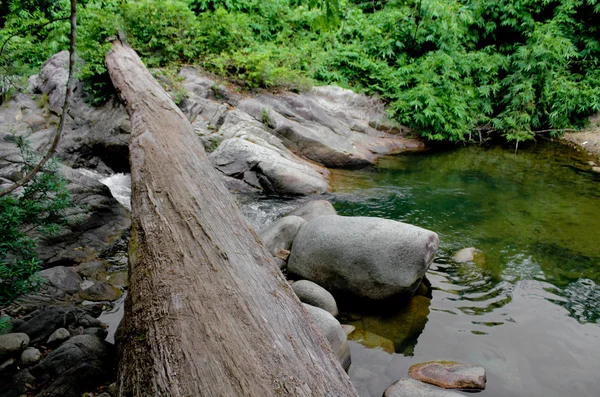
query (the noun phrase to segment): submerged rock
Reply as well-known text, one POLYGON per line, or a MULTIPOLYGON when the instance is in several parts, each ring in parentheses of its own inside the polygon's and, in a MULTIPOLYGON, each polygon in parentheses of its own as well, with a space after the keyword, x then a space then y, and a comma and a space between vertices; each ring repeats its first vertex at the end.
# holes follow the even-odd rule
POLYGON ((321 216, 332 215, 337 215, 337 213, 333 206, 329 201, 323 200, 313 200, 294 210, 287 215, 290 216, 297 216, 302 218, 309 222, 317 217, 321 216))
POLYGON ((303 219, 296 216, 286 216, 272 223, 265 229, 260 232, 260 236, 271 255, 276 256, 283 250, 290 251, 294 239, 299 230, 307 222, 303 219))
POLYGON ((309 315, 328 341, 333 351, 344 369, 347 369, 351 363, 350 350, 346 335, 341 325, 329 312, 311 305, 303 304, 309 315))
POLYGON ((293 290, 302 302, 325 310, 335 317, 339 314, 336 302, 333 296, 326 290, 317 284, 307 280, 302 280, 295 282, 292 286, 293 290))
POLYGON ((439 386, 448 389, 484 390, 486 386, 486 373, 484 367, 470 365, 447 361, 433 361, 413 365, 409 368, 409 376, 417 380, 439 386))
POLYGON ((438 236, 434 232, 404 223, 378 218, 364 217, 321 216, 306 224, 298 233, 294 241, 287 268, 290 274, 315 282, 334 294, 338 293, 374 301, 400 297, 409 298, 415 293, 438 248, 438 236))
POLYGON ((394 353, 395 349, 394 344, 391 340, 376 334, 360 329, 356 329, 348 335, 348 340, 354 341, 368 348, 378 348, 388 353, 394 353))
POLYGON ((453 259, 458 263, 473 262, 478 265, 482 266, 486 264, 486 259, 484 253, 480 250, 476 248, 472 247, 468 247, 460 250, 454 255, 453 259))
POLYGON ((394 383, 385 390, 383 397, 464 397, 462 394, 442 389, 408 378, 403 378, 394 383))

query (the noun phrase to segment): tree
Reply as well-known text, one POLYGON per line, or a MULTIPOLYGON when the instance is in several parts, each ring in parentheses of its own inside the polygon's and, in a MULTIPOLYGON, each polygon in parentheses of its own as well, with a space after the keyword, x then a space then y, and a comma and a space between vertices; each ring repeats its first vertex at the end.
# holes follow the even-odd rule
POLYGON ((189 122, 144 66, 135 52, 120 40, 116 40, 106 58, 106 67, 131 119, 130 159, 132 182, 132 230, 129 251, 130 277, 123 326, 122 348, 117 381, 120 396, 251 396, 262 397, 286 395, 305 396, 355 396, 356 392, 325 340, 310 319, 254 230, 247 222, 208 159, 189 122))

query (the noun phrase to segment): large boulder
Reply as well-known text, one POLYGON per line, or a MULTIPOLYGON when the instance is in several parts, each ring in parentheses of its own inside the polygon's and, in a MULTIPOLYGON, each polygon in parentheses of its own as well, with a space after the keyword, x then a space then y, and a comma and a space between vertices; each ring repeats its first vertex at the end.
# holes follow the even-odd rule
POLYGON ((340 323, 327 311, 308 304, 302 304, 311 318, 328 341, 333 351, 344 369, 346 369, 350 366, 351 362, 350 350, 346 335, 340 323))
POLYGON ((283 250, 290 250, 294 239, 299 230, 307 222, 303 219, 296 216, 286 216, 272 223, 265 229, 260 232, 260 236, 271 255, 276 256, 283 250))
POLYGON ((301 228, 294 241, 288 264, 289 274, 316 282, 334 294, 338 293, 352 297, 376 301, 399 297, 408 298, 414 294, 437 251, 439 241, 436 233, 414 226, 399 222, 379 218, 361 217, 323 216, 315 219, 301 228))
POLYGON ((302 218, 309 222, 315 218, 320 216, 331 215, 337 215, 336 211, 332 204, 328 201, 324 200, 312 200, 298 208, 289 213, 288 216, 297 216, 302 218))
POLYGON ((293 196, 325 193, 328 189, 327 179, 311 165, 298 158, 292 159, 292 154, 283 151, 257 138, 252 141, 236 138, 224 140, 219 146, 209 157, 214 166, 225 175, 242 180, 249 185, 272 194, 287 196, 293 196))

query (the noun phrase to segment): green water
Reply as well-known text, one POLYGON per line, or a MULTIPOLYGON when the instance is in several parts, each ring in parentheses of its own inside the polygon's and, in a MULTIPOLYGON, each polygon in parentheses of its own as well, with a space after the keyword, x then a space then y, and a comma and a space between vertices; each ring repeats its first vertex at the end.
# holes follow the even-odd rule
POLYGON ((600 381, 596 374, 600 359, 600 175, 593 173, 588 163, 591 159, 573 149, 543 142, 523 148, 516 155, 514 149, 469 147, 382 159, 375 168, 357 171, 335 171, 332 177, 336 208, 341 215, 377 216, 406 222, 435 231, 440 235, 440 251, 427 276, 434 290, 428 308, 419 311, 425 318, 385 317, 365 317, 351 323, 390 339, 396 347, 395 355, 352 344, 354 365, 349 372, 362 396, 378 396, 389 382, 406 375, 405 371, 411 363, 440 358, 482 364, 488 371, 488 388, 481 396, 600 396, 600 381), (464 247, 476 247, 485 253, 485 265, 455 263, 452 258, 455 252, 464 247), (397 330, 410 322, 420 324, 417 331, 408 335, 397 330))

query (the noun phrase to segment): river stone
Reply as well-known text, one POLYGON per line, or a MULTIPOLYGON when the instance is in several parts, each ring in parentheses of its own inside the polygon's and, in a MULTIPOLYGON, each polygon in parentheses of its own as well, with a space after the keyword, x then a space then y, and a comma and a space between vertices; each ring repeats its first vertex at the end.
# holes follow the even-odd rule
POLYGON ((385 390, 383 397, 464 397, 463 395, 455 392, 442 389, 432 386, 426 384, 410 378, 403 378, 394 383, 385 390))
POLYGON ((26 366, 28 366, 36 364, 41 358, 41 352, 37 349, 33 347, 27 347, 22 353, 20 357, 20 363, 26 366))
POLYGON ((390 354, 395 352, 394 343, 389 339, 381 336, 374 333, 370 332, 360 329, 356 329, 348 335, 348 340, 354 341, 366 347, 371 349, 376 348, 380 349, 390 354))
POLYGON ((70 338, 71 336, 70 332, 67 329, 63 328, 59 328, 51 334, 46 343, 49 345, 57 345, 70 338))
POLYGON ((120 287, 126 287, 128 284, 128 272, 125 270, 121 271, 119 271, 111 273, 108 275, 108 283, 109 283, 115 287, 119 288, 120 287))
POLYGON ((91 301, 113 301, 118 299, 122 295, 122 291, 106 282, 101 281, 97 281, 90 287, 85 289, 80 292, 80 298, 91 301))
POLYGON ((287 215, 289 216, 294 215, 302 218, 309 222, 315 218, 320 216, 331 215, 337 215, 337 213, 333 206, 329 201, 323 200, 313 200, 294 210, 287 215))
POLYGON ((36 379, 30 374, 28 369, 22 369, 11 377, 10 381, 0 382, 0 396, 5 397, 19 397, 25 395, 28 389, 28 385, 32 385, 35 383, 36 379))
POLYGON ((271 255, 280 257, 278 254, 283 250, 290 250, 294 239, 299 230, 307 222, 303 219, 296 216, 286 216, 274 222, 259 233, 261 238, 265 244, 271 255))
POLYGON ((347 369, 351 363, 350 350, 346 335, 340 323, 328 312, 322 309, 303 303, 303 305, 312 319, 328 341, 333 351, 344 369, 347 369))
POLYGON ((336 302, 334 298, 327 290, 315 283, 307 280, 302 280, 295 282, 292 286, 293 290, 302 302, 325 310, 335 317, 339 314, 336 302))
POLYGON ((432 384, 448 389, 455 389, 484 390, 486 386, 486 373, 484 367, 470 365, 447 361, 433 361, 413 365, 410 367, 408 375, 413 378, 420 381, 432 384))
POLYGON ((50 307, 32 313, 25 323, 15 331, 26 333, 31 338, 31 344, 35 344, 45 342, 59 327, 68 328, 70 324, 74 324, 89 316, 86 311, 73 307, 50 307))
POLYGON ((95 278, 99 273, 103 273, 106 269, 106 265, 100 261, 92 261, 88 262, 82 263, 76 267, 77 272, 81 275, 90 278, 95 278))
POLYGON ((355 326, 347 324, 342 324, 342 328, 346 334, 347 336, 351 334, 356 328, 355 326))
POLYGON ((476 248, 472 247, 468 247, 460 250, 454 255, 453 259, 458 263, 473 262, 481 266, 486 265, 486 259, 484 253, 480 250, 476 248))
POLYGON ((37 378, 43 380, 50 378, 56 377, 68 370, 84 363, 88 363, 103 367, 109 357, 110 351, 109 345, 94 335, 77 335, 65 342, 59 347, 53 351, 39 364, 30 369, 31 374, 37 378))
POLYGON ((83 281, 74 268, 62 266, 57 266, 55 267, 40 271, 38 274, 55 287, 70 294, 73 294, 79 291, 81 282, 83 281))
POLYGON ((88 328, 84 329, 83 334, 95 335, 96 336, 102 340, 105 340, 108 334, 108 332, 105 328, 97 327, 90 327, 92 328, 88 328))
POLYGON ((0 335, 0 353, 10 353, 19 351, 25 348, 29 345, 30 339, 28 335, 21 332, 0 335))
POLYGON ((592 166, 592 171, 598 173, 600 173, 600 167, 596 166, 594 166, 593 168, 592 166))
POLYGON ((291 255, 288 262, 288 271, 292 275, 315 282, 334 294, 338 293, 368 300, 375 301, 398 297, 409 298, 414 294, 433 259, 438 248, 438 237, 436 233, 414 226, 386 219, 367 217, 322 216, 313 220, 300 229, 293 243, 291 255))

